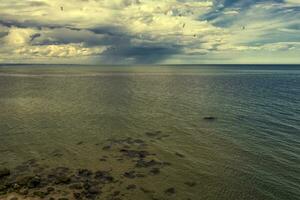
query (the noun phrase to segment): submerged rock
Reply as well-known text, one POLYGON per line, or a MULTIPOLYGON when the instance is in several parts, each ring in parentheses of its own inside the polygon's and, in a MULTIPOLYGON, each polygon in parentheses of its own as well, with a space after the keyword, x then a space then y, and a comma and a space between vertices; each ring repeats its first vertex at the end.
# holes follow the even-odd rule
POLYGON ((136 139, 135 138, 134 143, 141 144, 145 143, 144 142, 144 141, 140 139, 136 139))
POLYGON ((120 152, 124 154, 123 155, 133 158, 144 158, 150 155, 150 153, 146 151, 131 150, 125 149, 121 149, 120 152))
POLYGON ((96 194, 100 193, 100 192, 99 188, 95 186, 91 186, 87 191, 88 191, 88 193, 92 194, 96 194))
POLYGON ((127 190, 131 190, 136 189, 136 185, 132 184, 128 185, 126 188, 127 190))
POLYGON ((79 175, 77 176, 85 177, 89 177, 93 174, 92 171, 91 171, 87 169, 79 169, 77 174, 79 175))
MULTIPOLYGON (((170 164, 169 162, 159 161, 154 152, 144 146, 146 142, 138 138, 125 138, 127 139, 114 140, 114 143, 110 142, 107 146, 103 147, 103 150, 112 150, 110 151, 102 151, 100 155, 105 154, 100 157, 100 161, 106 162, 113 165, 117 160, 118 167, 104 172, 103 169, 108 169, 106 164, 98 171, 93 171, 89 169, 79 169, 75 170, 71 168, 61 167, 53 168, 39 164, 38 165, 36 160, 31 160, 22 164, 20 168, 15 168, 11 176, 11 171, 4 169, 0 170, 0 195, 6 195, 15 192, 25 198, 32 197, 49 200, 68 199, 80 200, 101 198, 114 200, 121 199, 131 192, 140 192, 139 189, 145 193, 153 194, 156 192, 133 184, 133 181, 144 180, 148 180, 141 177, 156 178, 153 176, 161 173, 161 169, 170 164), (129 193, 122 193, 116 190, 118 188, 124 188, 129 193), (138 191, 128 191, 136 189, 138 191), (115 178, 111 175, 114 174, 115 178), (120 178, 118 181, 116 178, 120 178)), ((154 137, 153 140, 163 136, 160 131, 148 133, 149 137, 154 137)), ((165 191, 166 195, 175 193, 175 189, 170 188, 165 191)))
POLYGON ((112 195, 112 196, 116 197, 114 196, 118 196, 122 193, 119 191, 115 191, 112 195))
POLYGON ((108 146, 105 146, 101 149, 106 150, 110 150, 111 149, 111 145, 106 145, 108 146))
POLYGON ((149 137, 155 137, 159 135, 160 133, 161 135, 161 131, 157 131, 155 132, 146 132, 145 134, 149 137))
POLYGON ((28 178, 28 180, 27 184, 28 188, 34 188, 38 187, 41 183, 41 177, 37 176, 33 177, 28 178))
POLYGON ((137 161, 136 166, 136 167, 141 168, 146 168, 157 165, 161 165, 161 163, 157 161, 154 160, 146 161, 142 159, 141 159, 137 161))
POLYGON ((71 181, 70 177, 69 177, 66 175, 61 175, 63 176, 58 176, 56 179, 55 183, 58 184, 69 184, 71 181))
POLYGON ((110 174, 109 172, 105 171, 97 171, 96 173, 95 171, 95 176, 93 177, 97 180, 99 180, 104 183, 109 183, 114 181, 114 179, 110 174))
POLYGON ((29 166, 36 167, 34 166, 38 166, 37 161, 36 159, 31 159, 23 163, 29 166))
POLYGON ((82 193, 73 193, 73 197, 77 200, 78 198, 78 200, 82 199, 81 194, 82 193))
POLYGON ((27 188, 23 188, 19 190, 19 194, 23 195, 27 195, 29 192, 27 188))
POLYGON ((185 156, 183 154, 176 152, 175 155, 179 157, 184 158, 185 156))
POLYGON ((136 177, 136 174, 135 173, 137 172, 133 171, 128 171, 130 172, 126 172, 122 175, 124 175, 124 177, 132 179, 136 177))
POLYGON ((5 168, 1 169, 0 170, 0 179, 4 177, 6 177, 10 175, 11 173, 9 169, 5 168))
POLYGON ((42 191, 35 191, 33 194, 33 195, 41 198, 45 198, 47 195, 48 194, 42 191))
POLYGON ((63 155, 61 151, 59 150, 54 150, 51 154, 51 156, 58 157, 62 157, 63 155))
POLYGON ((195 182, 185 182, 184 184, 190 187, 192 187, 196 186, 197 183, 195 182))
POLYGON ((21 187, 18 183, 14 183, 14 185, 13 183, 11 187, 15 190, 19 190, 21 187))
POLYGON ((20 165, 14 168, 16 169, 13 169, 19 172, 24 172, 29 171, 29 168, 31 168, 27 165, 23 163, 23 164, 20 165))
POLYGON ((148 193, 152 193, 154 192, 143 187, 140 187, 140 190, 145 193, 148 194, 148 193))
POLYGON ((170 137, 170 135, 161 135, 157 137, 154 139, 161 140, 165 138, 170 137))
POLYGON ((169 188, 164 191, 167 195, 171 195, 175 193, 175 191, 176 193, 175 188, 171 187, 172 188, 169 188))
POLYGON ((60 176, 65 176, 70 173, 70 169, 65 167, 58 167, 53 169, 52 169, 48 176, 49 178, 53 178, 55 179, 60 176))
POLYGON ((156 175, 160 173, 160 169, 158 168, 154 168, 150 170, 150 174, 155 175, 156 175))
POLYGON ((47 190, 48 193, 50 193, 56 190, 54 189, 56 188, 50 187, 48 187, 47 190))
MULTIPOLYGON (((0 192, 1 192, 5 191, 7 188, 7 186, 5 185, 0 184, 0 192)), ((2 193, 0 193, 0 194, 1 194, 2 193)))
POLYGON ((170 166, 173 165, 169 162, 162 162, 161 164, 164 166, 170 166))
POLYGON ((81 183, 75 183, 69 186, 70 189, 81 190, 83 187, 81 183))
POLYGON ((205 120, 211 120, 211 121, 216 119, 216 117, 208 116, 203 118, 205 120))
POLYGON ((146 176, 146 175, 141 173, 137 173, 136 176, 136 177, 141 178, 147 177, 146 176))

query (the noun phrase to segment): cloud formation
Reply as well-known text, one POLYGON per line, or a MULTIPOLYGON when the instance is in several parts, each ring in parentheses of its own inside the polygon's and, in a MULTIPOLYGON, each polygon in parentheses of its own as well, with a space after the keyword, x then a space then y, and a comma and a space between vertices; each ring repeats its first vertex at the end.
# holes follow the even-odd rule
POLYGON ((280 57, 285 57, 284 62, 296 63, 300 61, 296 55, 300 52, 300 11, 300 4, 298 0, 258 0, 250 1, 240 0, 236 1, 226 0, 70 0, 66 1, 54 0, 12 0, 0 2, 0 62, 57 62, 85 62, 93 64, 104 63, 120 64, 137 63, 216 63, 225 62, 229 63, 268 62, 266 55, 273 54, 276 62, 281 63, 280 57))

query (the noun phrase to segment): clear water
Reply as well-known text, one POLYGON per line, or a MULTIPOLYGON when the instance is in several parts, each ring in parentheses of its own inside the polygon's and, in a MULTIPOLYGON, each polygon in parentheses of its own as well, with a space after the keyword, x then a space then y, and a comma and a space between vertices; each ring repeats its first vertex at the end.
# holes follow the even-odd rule
MULTIPOLYGON (((295 200, 300 198, 300 66, 137 66, 115 67, 67 66, 4 66, 0 66, 0 166, 12 168, 27 160, 34 159, 51 167, 62 166, 73 168, 87 168, 95 170, 101 166, 117 170, 124 166, 114 161, 103 163, 98 161, 103 153, 102 147, 108 139, 131 137, 146 140, 149 146, 157 155, 158 159, 172 163, 172 165, 164 168, 159 176, 137 180, 137 184, 154 191, 158 199, 211 199, 288 199, 295 200), (171 136, 159 140, 151 139, 144 134, 148 131, 160 131, 171 136), (176 187, 176 196, 164 197, 163 188, 176 187), (188 187, 183 183, 187 181, 197 181, 196 187, 188 187), (217 117, 214 121, 202 120, 207 116, 217 117), (62 156, 55 156, 58 152, 62 156)), ((134 192, 123 199, 151 199, 151 196, 140 196, 134 192)))

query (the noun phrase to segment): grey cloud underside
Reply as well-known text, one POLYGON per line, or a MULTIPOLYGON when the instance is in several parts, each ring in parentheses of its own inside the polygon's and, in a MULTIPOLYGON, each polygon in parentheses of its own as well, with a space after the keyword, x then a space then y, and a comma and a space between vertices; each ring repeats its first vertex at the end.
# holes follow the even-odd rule
POLYGON ((62 28, 66 27, 71 29, 75 29, 77 28, 73 28, 66 24, 47 24, 35 21, 31 21, 27 20, 22 21, 7 19, 8 20, 2 19, 6 17, 1 17, 0 21, 0 25, 2 25, 8 27, 28 28, 34 28, 39 29, 48 28, 53 29, 58 28, 62 28))
POLYGON ((4 37, 8 35, 8 32, 0 32, 0 38, 4 37))
POLYGON ((65 28, 59 28, 53 29, 47 33, 40 32, 42 33, 33 34, 31 37, 31 45, 35 45, 39 46, 44 45, 56 45, 63 44, 78 43, 82 44, 87 48, 101 45, 110 46, 105 51, 101 53, 102 58, 105 62, 110 63, 116 62, 116 58, 121 62, 125 59, 131 58, 133 62, 144 63, 149 63, 158 62, 168 57, 169 56, 180 52, 182 47, 178 45, 174 45, 167 43, 162 44, 158 44, 136 45, 131 43, 132 39, 138 38, 138 36, 133 35, 129 35, 125 30, 123 31, 119 28, 107 26, 84 30, 86 29, 77 30, 65 28))
POLYGON ((104 58, 107 63, 113 63, 118 62, 123 63, 125 58, 125 63, 128 58, 129 58, 129 62, 131 61, 137 63, 158 63, 171 55, 180 53, 180 48, 172 47, 168 47, 170 48, 155 46, 156 47, 130 46, 118 46, 109 49, 103 53, 104 58), (120 59, 121 60, 116 60, 116 59, 120 59))
POLYGON ((142 63, 148 63, 159 62, 163 60, 169 56, 175 54, 180 53, 182 47, 177 45, 165 44, 152 44, 152 46, 143 45, 139 46, 131 44, 131 40, 135 38, 135 36, 129 35, 124 31, 124 32, 119 28, 105 26, 107 27, 100 27, 89 30, 77 30, 64 28, 60 28, 52 29, 50 33, 42 33, 32 34, 30 44, 39 46, 44 45, 54 45, 74 43, 83 43, 86 48, 101 45, 109 45, 110 47, 101 54, 102 61, 107 63, 124 62, 124 58, 125 59, 131 58, 133 62, 142 63))

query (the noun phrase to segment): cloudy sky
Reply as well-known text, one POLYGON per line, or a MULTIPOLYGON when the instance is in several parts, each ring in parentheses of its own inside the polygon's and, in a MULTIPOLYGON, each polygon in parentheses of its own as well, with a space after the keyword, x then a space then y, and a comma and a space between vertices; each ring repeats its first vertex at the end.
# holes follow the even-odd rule
POLYGON ((63 63, 106 64, 145 64, 216 63, 300 63, 300 0, 0 0, 0 63, 63 63))

